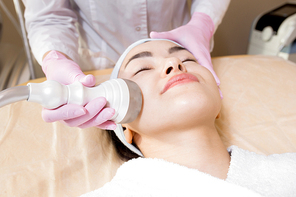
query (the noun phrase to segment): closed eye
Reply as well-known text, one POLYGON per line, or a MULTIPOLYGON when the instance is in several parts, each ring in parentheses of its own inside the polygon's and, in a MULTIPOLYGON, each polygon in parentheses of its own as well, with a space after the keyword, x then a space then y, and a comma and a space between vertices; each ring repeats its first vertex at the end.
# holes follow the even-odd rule
POLYGON ((198 62, 194 59, 186 58, 188 59, 183 60, 182 63, 190 61, 194 62, 198 62))
POLYGON ((133 75, 136 75, 141 72, 143 71, 150 70, 152 69, 149 67, 144 67, 140 69, 133 75))

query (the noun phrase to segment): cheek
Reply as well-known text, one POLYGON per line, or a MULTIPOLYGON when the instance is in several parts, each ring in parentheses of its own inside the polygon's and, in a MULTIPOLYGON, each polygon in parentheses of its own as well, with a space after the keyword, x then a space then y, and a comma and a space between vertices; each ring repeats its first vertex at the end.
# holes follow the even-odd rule
MULTIPOLYGON (((161 105, 159 96, 156 86, 154 89, 146 86, 147 87, 142 89, 143 97, 143 103, 141 116, 141 120, 146 122, 153 119, 153 116, 158 110, 161 105)), ((151 85, 150 87, 152 87, 151 85)))
POLYGON ((153 79, 149 78, 151 79, 144 80, 141 82, 137 82, 140 87, 142 92, 143 98, 142 110, 136 120, 129 124, 132 128, 133 130, 137 132, 138 131, 145 132, 145 130, 150 128, 153 123, 155 123, 155 115, 159 109, 159 106, 161 106, 159 95, 158 93, 159 91, 155 84, 153 83, 153 79), (143 85, 143 83, 152 84, 154 85, 143 85))

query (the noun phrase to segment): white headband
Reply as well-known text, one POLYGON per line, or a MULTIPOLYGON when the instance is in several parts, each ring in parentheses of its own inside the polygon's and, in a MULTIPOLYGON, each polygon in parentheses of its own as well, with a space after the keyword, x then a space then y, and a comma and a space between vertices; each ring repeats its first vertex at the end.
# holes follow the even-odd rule
MULTIPOLYGON (((141 44, 149 41, 158 40, 163 40, 172 42, 180 46, 182 46, 181 45, 173 41, 165 39, 152 39, 148 38, 146 39, 142 39, 135 42, 128 47, 123 53, 118 60, 111 74, 110 80, 111 79, 119 78, 118 77, 119 71, 125 58, 130 51, 135 47, 141 44)), ((117 124, 117 128, 114 131, 116 135, 124 145, 130 149, 132 151, 140 156, 144 156, 143 155, 139 149, 138 149, 134 146, 126 141, 123 129, 121 124, 117 124)))

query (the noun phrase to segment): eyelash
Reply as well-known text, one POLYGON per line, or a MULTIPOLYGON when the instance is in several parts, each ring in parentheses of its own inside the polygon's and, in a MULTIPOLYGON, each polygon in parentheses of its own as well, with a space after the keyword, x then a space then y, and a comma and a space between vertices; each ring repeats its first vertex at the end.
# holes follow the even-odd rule
POLYGON ((196 61, 196 60, 188 58, 188 59, 183 60, 182 63, 189 61, 197 62, 196 61))
POLYGON ((148 67, 144 67, 140 69, 133 75, 136 75, 141 72, 146 70, 150 70, 152 68, 148 67))

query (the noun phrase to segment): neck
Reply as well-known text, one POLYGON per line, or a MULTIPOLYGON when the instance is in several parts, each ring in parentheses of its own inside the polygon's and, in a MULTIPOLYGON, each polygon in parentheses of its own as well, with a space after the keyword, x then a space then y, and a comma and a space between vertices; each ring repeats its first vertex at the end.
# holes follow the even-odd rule
POLYGON ((179 131, 181 130, 169 131, 163 132, 156 136, 151 137, 145 136, 138 137, 137 144, 146 158, 159 158, 185 166, 196 169, 200 171, 222 179, 226 179, 228 170, 230 163, 230 157, 214 125, 210 126, 206 126, 190 129, 179 131))

